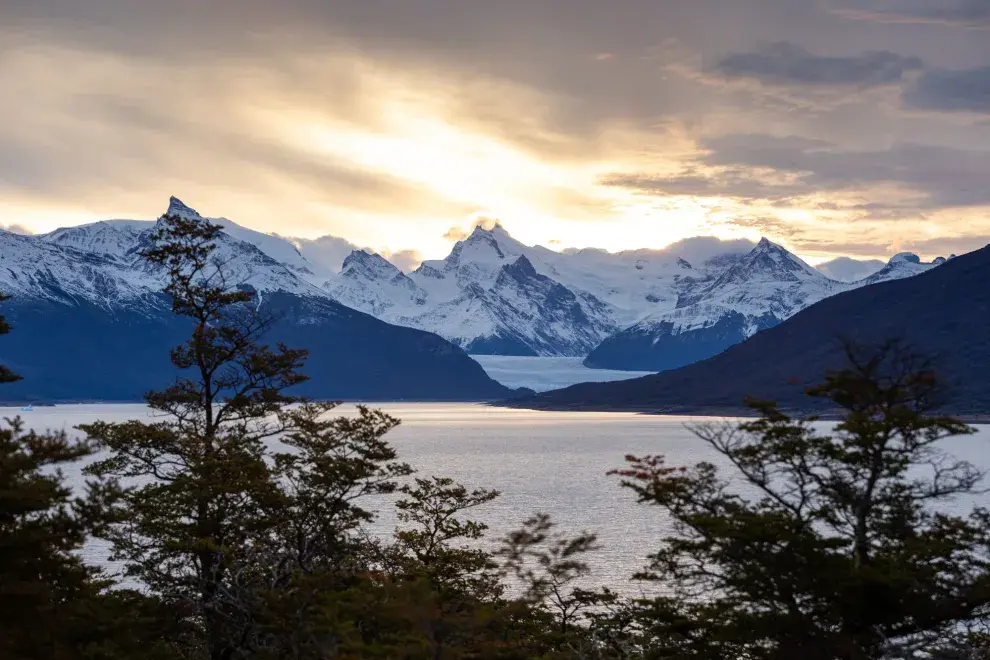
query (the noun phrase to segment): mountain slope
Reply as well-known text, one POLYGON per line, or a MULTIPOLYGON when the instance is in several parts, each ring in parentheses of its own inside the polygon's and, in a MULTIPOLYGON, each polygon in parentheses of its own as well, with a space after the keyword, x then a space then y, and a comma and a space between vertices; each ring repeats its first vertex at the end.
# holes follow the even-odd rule
POLYGON ((699 290, 682 296, 674 309, 653 315, 608 338, 587 357, 585 365, 596 368, 661 371, 679 367, 716 354, 762 330, 772 327, 807 306, 845 288, 809 266, 780 246, 763 239, 748 255, 737 261, 714 280, 699 290))
MULTIPOLYGON (((169 302, 161 292, 165 274, 140 258, 141 249, 151 243, 155 222, 114 221, 59 230, 44 236, 25 236, 0 231, 0 290, 15 296, 2 309, 16 329, 0 342, 0 360, 26 377, 3 391, 7 401, 138 400, 146 390, 163 386, 175 375, 168 359, 169 349, 189 336, 187 321, 171 314, 169 302)), ((257 305, 279 318, 266 340, 309 349, 311 356, 306 370, 313 379, 295 391, 319 398, 446 400, 486 400, 506 396, 511 391, 494 381, 462 350, 434 334, 391 325, 333 301, 325 291, 309 282, 302 261, 284 263, 264 252, 284 250, 284 246, 226 222, 215 253, 233 285, 249 286, 258 292, 257 305)), ((173 197, 169 210, 197 219, 201 216, 173 197)))
POLYGON ((606 384, 584 384, 516 401, 510 405, 523 408, 589 410, 627 410, 674 413, 728 413, 744 411, 741 402, 748 395, 776 400, 788 409, 803 409, 814 402, 803 395, 803 388, 820 380, 826 369, 841 367, 844 361, 839 336, 873 344, 891 338, 904 338, 919 350, 937 356, 937 366, 952 386, 945 409, 960 414, 983 414, 990 408, 990 333, 990 291, 981 284, 990 278, 990 247, 951 260, 939 267, 909 279, 898 279, 859 288, 822 300, 773 328, 760 333, 714 357, 682 368, 632 380, 606 384))
POLYGON ((727 268, 712 281, 700 283, 679 298, 674 309, 654 314, 604 340, 586 359, 585 365, 595 368, 661 371, 677 368, 715 355, 759 332, 771 328, 815 302, 844 291, 885 281, 911 277, 932 269, 944 262, 922 263, 916 255, 905 253, 894 256, 882 269, 865 279, 851 283, 832 280, 780 246, 764 238, 748 255, 732 257, 727 268))
POLYGON ((476 228, 468 238, 456 244, 445 260, 425 262, 412 273, 404 274, 382 257, 356 250, 347 258, 341 271, 323 285, 324 290, 340 302, 395 324, 435 332, 471 352, 481 354, 583 356, 618 327, 612 320, 613 308, 586 291, 568 287, 551 275, 554 267, 545 260, 544 249, 523 246, 497 225, 491 229, 476 228))
MULTIPOLYGON (((672 309, 682 293, 712 277, 710 271, 695 268, 688 262, 667 251, 639 250, 612 254, 596 248, 560 253, 539 246, 529 247, 512 238, 499 224, 489 229, 477 226, 469 237, 456 243, 446 259, 425 262, 407 276, 380 263, 373 268, 344 269, 322 286, 342 303, 373 314, 389 322, 433 331, 474 353, 485 354, 564 356, 585 356, 607 336, 653 312, 672 309)), ((717 240, 685 243, 684 249, 698 255, 718 254, 717 240)), ((356 252, 349 258, 368 259, 356 252)), ((731 250, 742 248, 734 243, 731 250)))
POLYGON ((861 286, 887 281, 915 276, 928 271, 944 263, 945 259, 940 258, 931 263, 923 263, 918 256, 912 253, 899 253, 891 258, 883 268, 869 276, 857 282, 861 286))
MULTIPOLYGON (((110 312, 87 301, 65 304, 15 298, 3 305, 3 312, 15 329, 0 340, 0 360, 25 378, 4 388, 4 401, 137 401, 147 390, 167 385, 176 375, 169 361, 169 349, 185 340, 191 329, 187 320, 171 315, 164 296, 159 296, 158 314, 124 308, 110 312)), ((294 393, 323 399, 392 400, 490 400, 507 396, 512 392, 488 377, 478 364, 457 347, 432 334, 388 324, 325 299, 307 298, 284 293, 266 295, 260 310, 276 314, 280 319, 265 340, 308 349, 311 354, 303 371, 312 379, 293 389, 294 393)))
POLYGON ((338 301, 392 323, 434 332, 475 354, 585 357, 588 367, 636 371, 672 369, 705 358, 774 325, 820 299, 851 288, 921 273, 938 264, 924 264, 914 255, 903 253, 857 282, 837 282, 765 238, 755 246, 747 241, 723 242, 713 238, 688 239, 663 250, 634 250, 617 253, 591 248, 556 252, 543 247, 523 245, 497 224, 489 229, 479 226, 466 238, 456 243, 446 259, 429 261, 405 275, 380 256, 357 250, 346 259, 344 268, 322 285, 338 301))
POLYGON ((592 296, 581 297, 554 280, 537 272, 527 256, 520 256, 513 262, 502 266, 494 273, 485 277, 493 280, 488 287, 472 281, 462 288, 456 297, 417 317, 398 317, 395 322, 422 328, 434 328, 472 353, 479 354, 571 356, 582 356, 616 328, 607 321, 608 308, 592 296))

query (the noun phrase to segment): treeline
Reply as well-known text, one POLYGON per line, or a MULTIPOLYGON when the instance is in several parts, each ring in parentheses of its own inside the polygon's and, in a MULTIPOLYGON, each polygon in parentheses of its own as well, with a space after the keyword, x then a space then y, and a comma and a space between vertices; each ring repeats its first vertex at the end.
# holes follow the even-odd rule
MULTIPOLYGON (((290 388, 304 380, 305 351, 262 343, 272 320, 256 310, 253 291, 228 281, 213 249, 219 228, 204 222, 166 216, 145 255, 152 267, 166 269, 174 312, 190 319, 191 337, 170 353, 178 378, 167 390, 147 394, 150 420, 84 425, 84 440, 27 431, 14 419, 0 433, 0 659, 147 659, 234 660, 365 658, 635 658, 848 660, 921 657, 952 659, 990 657, 990 512, 980 508, 960 517, 939 512, 943 503, 981 493, 983 472, 940 451, 939 440, 974 432, 958 420, 932 413, 941 385, 931 368, 895 341, 868 353, 850 348, 848 364, 808 392, 846 411, 829 436, 761 401, 750 402, 758 417, 742 424, 701 424, 693 430, 733 468, 725 472, 709 462, 682 468, 657 456, 631 457, 617 476, 645 504, 659 506, 674 523, 674 534, 656 540, 637 579, 646 597, 624 597, 616 587, 587 589, 588 554, 599 550, 594 535, 562 536, 546 515, 535 515, 502 541, 483 543, 486 528, 472 514, 499 493, 469 489, 446 478, 416 476, 386 439, 398 421, 379 411, 359 407, 357 416, 334 417, 335 404, 298 400, 290 388), (394 499, 399 528, 388 541, 367 532, 381 494, 394 499), (95 539, 105 541, 123 574, 111 575, 79 558, 83 545, 95 539), (70 490, 60 469, 86 460, 86 491, 70 490)), ((18 378, 0 367, 0 382, 18 378)))

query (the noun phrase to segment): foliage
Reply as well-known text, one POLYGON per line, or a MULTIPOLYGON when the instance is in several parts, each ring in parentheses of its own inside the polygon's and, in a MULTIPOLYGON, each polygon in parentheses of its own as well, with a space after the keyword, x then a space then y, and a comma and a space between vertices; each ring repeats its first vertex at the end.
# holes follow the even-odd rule
POLYGON ((989 514, 981 508, 964 517, 935 512, 935 505, 976 491, 984 474, 968 463, 951 459, 937 445, 946 437, 971 433, 972 429, 950 417, 927 414, 941 387, 935 374, 899 343, 891 342, 872 354, 849 346, 849 367, 831 374, 808 394, 828 398, 847 411, 830 436, 818 433, 807 420, 792 420, 769 402, 750 402, 759 419, 738 424, 704 424, 693 430, 731 465, 744 486, 737 489, 712 462, 688 468, 669 467, 661 457, 630 458, 631 468, 619 472, 642 501, 661 506, 676 523, 679 535, 665 539, 640 578, 662 582, 672 595, 639 605, 638 615, 653 637, 678 657, 811 658, 880 658, 899 649, 928 647, 936 640, 957 635, 958 625, 981 618, 990 599, 989 514))
MULTIPOLYGON (((619 659, 624 658, 871 660, 917 657, 918 652, 936 660, 987 657, 990 596, 990 511, 947 514, 944 503, 979 492, 984 473, 940 450, 941 440, 973 431, 959 420, 934 413, 943 389, 931 366, 896 341, 872 351, 848 346, 848 365, 808 392, 843 410, 841 419, 827 435, 810 419, 791 419, 770 402, 751 400, 754 420, 696 425, 692 431, 717 453, 718 461, 677 468, 660 456, 634 457, 619 474, 641 502, 661 507, 674 524, 636 578, 655 588, 654 597, 624 598, 613 587, 590 590, 587 555, 599 549, 594 534, 564 535, 544 513, 533 516, 493 548, 476 513, 500 494, 440 477, 417 477, 386 439, 399 420, 361 405, 352 416, 336 416, 337 404, 295 398, 290 389, 302 382, 306 351, 263 343, 274 320, 251 288, 231 281, 229 265, 218 260, 216 246, 228 237, 207 221, 165 216, 144 256, 167 275, 173 311, 190 321, 190 339, 170 352, 178 377, 170 387, 145 397, 154 414, 151 420, 86 424, 84 442, 26 431, 17 419, 0 432, 0 657, 27 658, 239 660, 379 658, 619 659), (84 563, 77 553, 92 536, 108 542, 133 591, 84 563), (369 534, 378 506, 394 505, 398 525, 390 539, 369 534), (73 496, 59 468, 90 460, 86 492, 73 496)), ((0 368, 0 382, 17 377, 0 368)), ((0 335, 10 329, 0 316, 0 335)))

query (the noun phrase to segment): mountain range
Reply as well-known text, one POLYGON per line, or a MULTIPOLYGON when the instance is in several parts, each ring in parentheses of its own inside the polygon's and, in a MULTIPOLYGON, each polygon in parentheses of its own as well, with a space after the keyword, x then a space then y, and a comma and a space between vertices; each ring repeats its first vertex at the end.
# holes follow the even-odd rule
MULTIPOLYGON (((155 221, 104 221, 60 230, 45 235, 27 236, 0 231, 0 291, 14 296, 1 309, 15 329, 0 341, 0 361, 25 377, 22 381, 7 385, 0 394, 6 401, 138 400, 147 389, 162 387, 175 376, 168 357, 169 348, 189 337, 188 320, 173 315, 163 290, 164 276, 139 255, 152 239, 155 221)), ((317 398, 447 400, 488 400, 513 393, 493 380, 462 349, 433 334, 388 324, 337 302, 315 283, 324 274, 287 241, 216 219, 226 229, 217 242, 216 257, 224 262, 231 280, 256 290, 259 308, 280 318, 267 339, 310 350, 306 373, 312 378, 294 391, 317 398)), ((166 212, 198 219, 200 215, 173 197, 166 212)))
POLYGON ((924 263, 914 254, 900 253, 879 268, 864 267, 869 275, 851 283, 833 279, 766 238, 757 244, 725 245, 712 238, 708 254, 693 249, 696 262, 686 260, 684 245, 661 250, 639 250, 613 253, 592 249, 557 252, 538 246, 527 246, 514 239, 498 223, 490 229, 478 227, 443 260, 427 261, 411 273, 403 273, 381 256, 357 250, 345 259, 342 270, 321 285, 336 300, 389 322, 435 332, 474 354, 586 357, 585 364, 593 368, 652 371, 675 368, 712 356, 828 296, 878 282, 909 277, 929 270, 946 260, 924 263))
MULTIPOLYGON (((500 225, 477 227, 442 260, 426 261, 407 274, 375 252, 353 248, 340 264, 335 263, 352 244, 333 237, 307 241, 253 231, 222 217, 208 219, 225 229, 217 250, 235 282, 258 291, 260 305, 283 317, 273 337, 311 348, 313 380, 301 388, 313 396, 354 398, 479 399, 506 396, 508 391, 490 379, 467 354, 582 357, 589 367, 645 371, 670 370, 711 356, 785 320, 819 300, 873 283, 915 276, 946 261, 925 262, 905 252, 855 283, 833 279, 766 238, 757 244, 696 236, 661 250, 633 250, 616 253, 595 249, 555 251, 518 242, 500 225)), ((29 377, 6 390, 8 396, 71 399, 82 394, 97 399, 127 399, 139 397, 146 381, 160 384, 171 369, 157 354, 164 342, 176 343, 185 331, 172 316, 161 292, 164 277, 141 258, 156 221, 110 220, 34 236, 0 232, 0 291, 14 295, 6 313, 21 330, 0 342, 0 357, 29 377), (91 386, 58 375, 65 365, 58 354, 73 350, 72 364, 100 384, 91 386), (132 363, 120 374, 109 367, 122 354, 132 363)), ((200 214, 173 196, 165 213, 201 220, 200 214)))
POLYGON ((783 408, 796 411, 813 410, 823 402, 803 395, 807 386, 820 382, 826 370, 842 367, 845 361, 842 339, 868 347, 898 338, 917 351, 934 359, 934 367, 950 385, 941 402, 944 411, 977 417, 986 414, 990 391, 987 367, 990 362, 990 292, 982 283, 990 280, 990 246, 952 259, 948 263, 912 278, 879 282, 824 299, 770 329, 763 331, 711 358, 678 369, 615 383, 587 383, 522 399, 508 405, 531 409, 635 411, 674 414, 730 414, 746 412, 742 404, 746 395, 777 402, 783 408))

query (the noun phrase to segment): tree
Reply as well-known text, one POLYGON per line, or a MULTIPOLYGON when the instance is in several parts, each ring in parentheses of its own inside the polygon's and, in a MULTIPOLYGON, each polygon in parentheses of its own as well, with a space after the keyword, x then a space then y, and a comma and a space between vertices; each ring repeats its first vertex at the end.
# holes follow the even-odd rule
POLYGON ((759 418, 739 424, 704 424, 693 431, 731 465, 738 481, 730 482, 712 462, 685 468, 668 466, 662 457, 628 458, 632 466, 619 472, 641 501, 661 506, 675 522, 678 535, 665 539, 641 578, 657 581, 669 589, 671 595, 635 604, 644 645, 654 657, 783 659, 792 657, 859 660, 931 647, 938 639, 956 636, 960 625, 982 618, 990 601, 990 514, 981 508, 964 517, 937 511, 939 503, 976 492, 984 475, 968 463, 949 458, 937 445, 946 437, 972 433, 972 429, 952 417, 930 413, 943 388, 931 366, 898 342, 888 342, 875 351, 847 346, 848 367, 830 374, 808 394, 829 399, 845 413, 831 434, 823 435, 810 424, 816 419, 793 420, 768 402, 749 401, 759 418))
POLYGON ((538 514, 524 522, 521 529, 509 534, 498 554, 504 558, 507 573, 515 578, 524 591, 522 598, 548 614, 557 632, 563 637, 580 623, 582 613, 610 596, 608 592, 600 594, 579 587, 575 584, 591 572, 583 558, 584 554, 598 549, 595 535, 584 533, 572 538, 553 532, 554 524, 547 514, 538 514))
POLYGON ((217 246, 227 239, 219 227, 203 220, 164 216, 144 256, 155 266, 165 270, 174 313, 192 319, 191 339, 171 351, 171 359, 180 375, 172 386, 146 396, 147 405, 160 414, 155 422, 95 423, 81 428, 110 455, 89 467, 90 474, 128 481, 119 519, 100 533, 112 544, 113 558, 124 562, 127 575, 141 584, 171 611, 181 613, 183 634, 170 641, 179 657, 220 659, 282 657, 321 658, 345 641, 357 618, 351 610, 338 617, 331 611, 354 596, 353 590, 366 582, 358 528, 373 516, 356 502, 361 497, 395 491, 395 479, 410 472, 383 438, 398 422, 382 413, 361 408, 356 418, 326 418, 337 404, 305 401, 284 391, 306 379, 300 372, 307 352, 261 343, 278 320, 255 303, 251 288, 230 280, 230 265, 218 257, 217 246))
POLYGON ((146 395, 148 406, 162 414, 156 422, 95 423, 80 428, 109 452, 109 457, 89 467, 90 474, 127 480, 135 484, 123 495, 124 516, 101 534, 113 545, 113 558, 125 562, 127 574, 169 604, 188 612, 201 631, 208 658, 234 658, 253 630, 250 620, 243 619, 227 598, 233 562, 271 522, 267 518, 279 496, 265 458, 266 442, 292 427, 285 407, 297 400, 282 391, 306 379, 298 372, 306 353, 281 346, 270 348, 260 342, 275 320, 252 305, 253 292, 228 281, 228 267, 214 255, 222 229, 205 221, 165 215, 143 256, 166 272, 173 312, 193 320, 191 339, 171 351, 171 360, 181 374, 171 387, 146 395))
POLYGON ((112 499, 113 489, 91 482, 85 495, 74 497, 60 469, 92 454, 92 447, 86 443, 70 441, 64 433, 45 435, 25 431, 21 419, 8 419, 6 428, 0 429, 0 656, 7 658, 82 658, 80 646, 88 639, 87 610, 106 585, 100 578, 100 572, 82 562, 78 554, 89 535, 103 524, 112 499))
MULTIPOLYGON (((22 419, 6 419, 6 428, 0 429, 0 657, 24 660, 104 659, 133 657, 138 649, 143 657, 155 658, 159 648, 154 644, 165 616, 152 623, 135 616, 135 612, 146 611, 148 603, 141 595, 124 590, 110 591, 112 583, 99 569, 85 563, 79 555, 87 541, 113 519, 119 488, 115 482, 87 481, 81 494, 75 494, 67 483, 62 469, 93 456, 95 449, 91 442, 71 440, 65 432, 44 434, 25 430, 22 419)), ((13 382, 21 378, 5 367, 0 367, 0 382, 13 382)), ((0 316, 0 335, 10 331, 10 326, 0 316)))
POLYGON ((490 502, 499 496, 499 492, 485 489, 470 490, 448 478, 433 477, 428 479, 417 478, 414 485, 406 486, 402 492, 407 497, 396 502, 398 521, 406 526, 396 530, 396 556, 398 560, 398 577, 420 591, 420 602, 428 608, 418 617, 433 657, 447 657, 447 647, 470 647, 478 642, 479 631, 483 630, 492 612, 486 608, 500 599, 502 591, 496 564, 490 552, 470 543, 480 541, 488 527, 477 521, 460 519, 460 514, 490 502))

